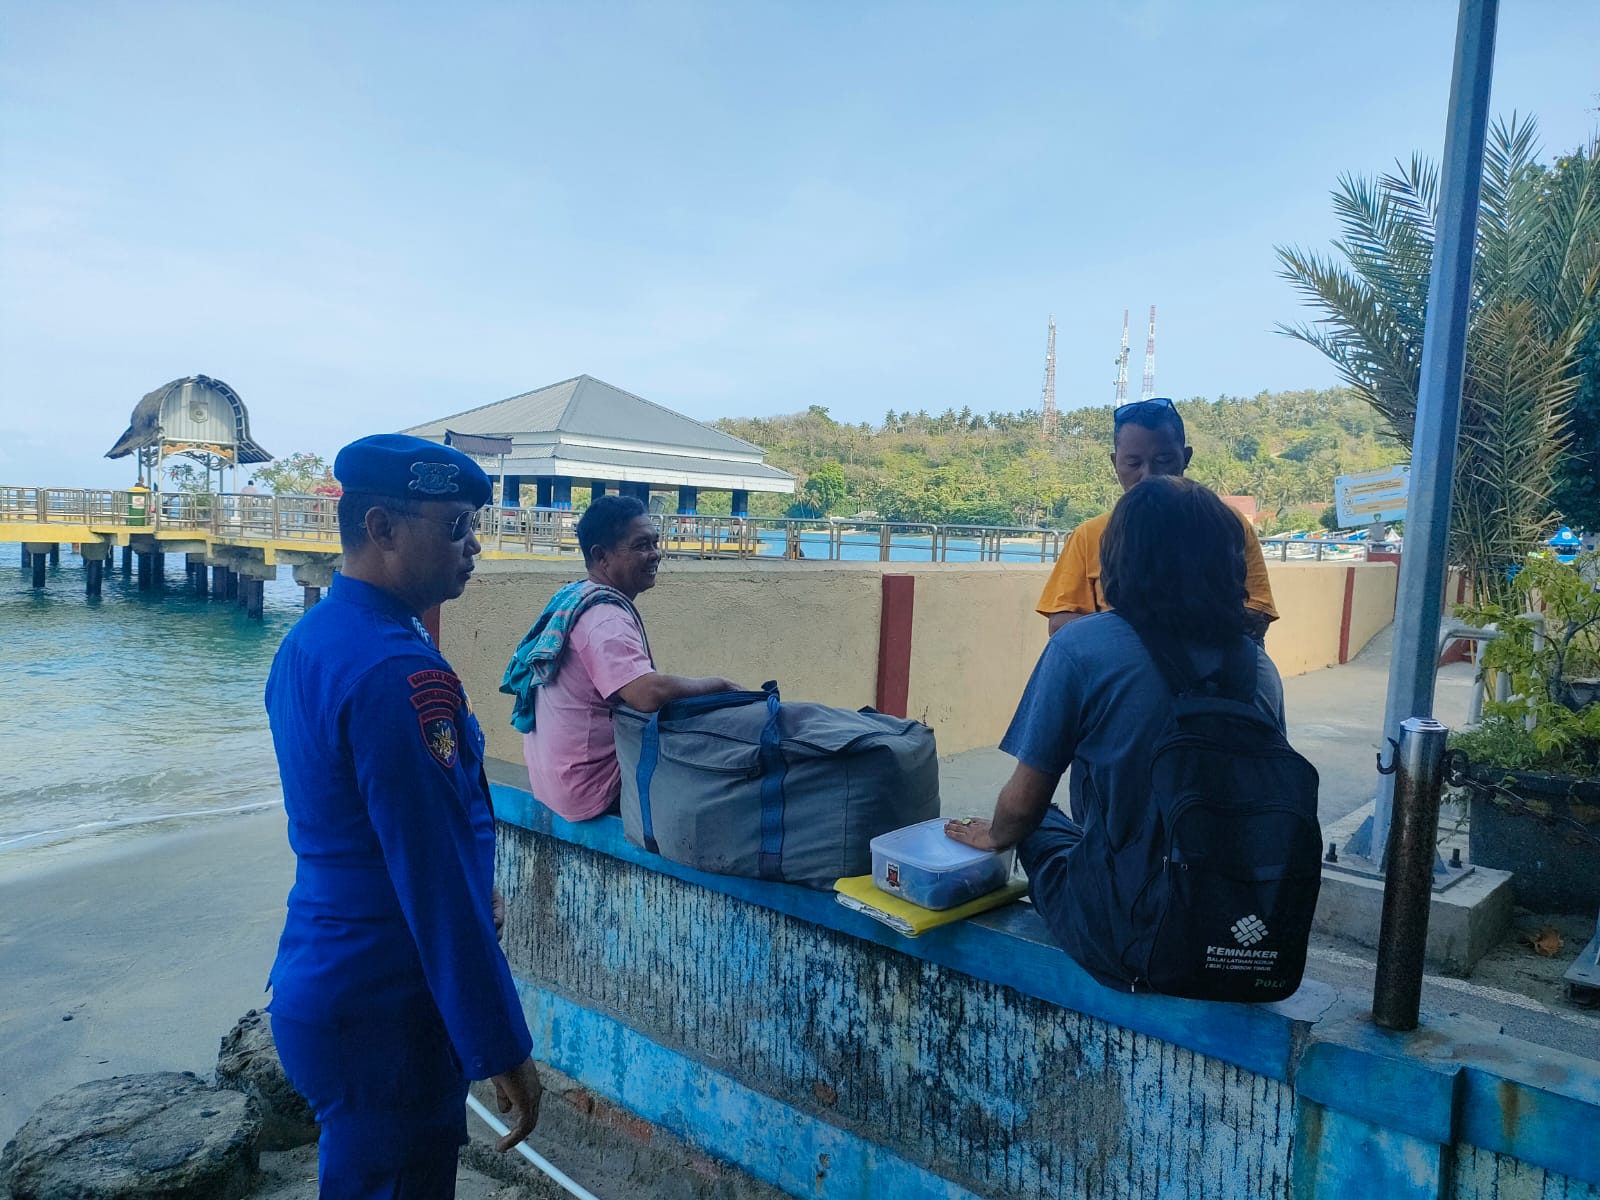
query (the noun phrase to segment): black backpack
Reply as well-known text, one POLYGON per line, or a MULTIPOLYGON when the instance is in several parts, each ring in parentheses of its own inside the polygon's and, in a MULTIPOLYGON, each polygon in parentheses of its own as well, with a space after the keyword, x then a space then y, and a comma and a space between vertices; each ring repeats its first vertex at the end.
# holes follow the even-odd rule
POLYGON ((1126 834, 1120 845, 1105 820, 1092 817, 1066 869, 1066 887, 1075 910, 1062 932, 1065 949, 1096 978, 1109 986, 1205 1000, 1257 1002, 1286 998, 1300 985, 1321 879, 1316 769, 1289 745, 1273 720, 1254 705, 1259 647, 1245 636, 1226 652, 1221 669, 1197 680, 1177 646, 1141 632, 1140 638, 1174 695, 1176 725, 1152 748, 1150 808, 1143 818, 1117 822, 1126 834))

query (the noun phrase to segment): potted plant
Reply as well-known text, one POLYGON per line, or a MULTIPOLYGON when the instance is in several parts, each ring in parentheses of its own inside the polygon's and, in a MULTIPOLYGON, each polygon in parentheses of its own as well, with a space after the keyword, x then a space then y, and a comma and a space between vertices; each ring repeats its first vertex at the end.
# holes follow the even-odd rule
POLYGON ((1515 576, 1512 591, 1521 613, 1500 605, 1466 606, 1458 612, 1475 625, 1496 627, 1499 636, 1485 645, 1480 669, 1509 679, 1509 699, 1486 702, 1482 723, 1452 736, 1451 779, 1469 798, 1470 852, 1475 863, 1514 871, 1518 900, 1527 907, 1545 911, 1594 912, 1600 904, 1600 589, 1600 552, 1592 552, 1563 563, 1552 553, 1531 554, 1515 576))

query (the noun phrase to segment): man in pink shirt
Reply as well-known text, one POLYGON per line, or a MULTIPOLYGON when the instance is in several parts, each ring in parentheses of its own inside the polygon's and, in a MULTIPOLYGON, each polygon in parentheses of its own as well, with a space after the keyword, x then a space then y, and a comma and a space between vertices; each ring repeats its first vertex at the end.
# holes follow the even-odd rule
POLYGON ((585 820, 616 810, 620 791, 620 769, 615 752, 611 705, 618 700, 639 711, 651 712, 676 699, 741 688, 723 677, 677 677, 655 671, 641 617, 632 603, 639 593, 654 586, 661 557, 658 534, 639 499, 608 495, 594 500, 578 522, 576 532, 587 568, 587 587, 570 585, 558 594, 546 616, 561 602, 577 613, 565 627, 565 639, 546 681, 532 687, 532 731, 524 734, 524 754, 534 797, 570 822, 585 820))

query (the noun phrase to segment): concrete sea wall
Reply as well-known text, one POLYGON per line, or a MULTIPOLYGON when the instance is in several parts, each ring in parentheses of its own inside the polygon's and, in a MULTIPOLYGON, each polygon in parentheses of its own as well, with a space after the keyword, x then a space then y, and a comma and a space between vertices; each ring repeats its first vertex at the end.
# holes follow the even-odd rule
MULTIPOLYGON (((658 586, 639 597, 657 665, 675 674, 728 676, 752 686, 776 677, 786 698, 853 707, 868 705, 922 720, 934 727, 942 754, 998 743, 1046 639, 1046 622, 1033 611, 1049 567, 1029 564, 977 564, 668 562, 658 586)), ((484 563, 465 597, 442 608, 441 642, 484 720, 491 756, 520 759, 520 742, 508 725, 510 700, 496 692, 511 652, 555 590, 581 573, 577 563, 484 563)), ((1397 569, 1392 563, 1268 563, 1281 620, 1269 629, 1266 648, 1286 677, 1345 661, 1392 619, 1397 569)))
POLYGON ((1341 1197, 1600 1200, 1600 1064, 1514 1041, 1465 1022, 1431 1020, 1411 1036, 1377 1031, 1354 999, 1310 980, 1288 1002, 1256 1007, 1127 995, 1099 986, 1050 944, 1032 909, 1022 904, 907 940, 813 890, 689 871, 625 843, 616 817, 572 826, 547 812, 519 784, 520 766, 496 763, 494 793, 500 828, 498 871, 511 914, 504 941, 535 1036, 535 1055, 599 1094, 795 1196, 924 1198, 989 1197, 1341 1197))

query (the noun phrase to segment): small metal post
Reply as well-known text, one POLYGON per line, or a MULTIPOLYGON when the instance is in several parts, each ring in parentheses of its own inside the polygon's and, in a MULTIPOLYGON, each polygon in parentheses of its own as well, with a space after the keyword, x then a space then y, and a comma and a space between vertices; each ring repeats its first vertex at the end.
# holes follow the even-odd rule
POLYGON ((1434 865, 1447 735, 1447 727, 1430 718, 1409 717, 1402 722, 1396 756, 1394 808, 1376 962, 1373 1009, 1375 1023, 1386 1030, 1407 1031, 1417 1028, 1434 865))

